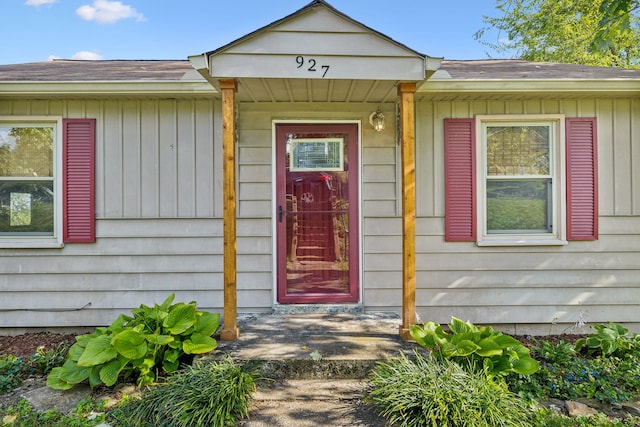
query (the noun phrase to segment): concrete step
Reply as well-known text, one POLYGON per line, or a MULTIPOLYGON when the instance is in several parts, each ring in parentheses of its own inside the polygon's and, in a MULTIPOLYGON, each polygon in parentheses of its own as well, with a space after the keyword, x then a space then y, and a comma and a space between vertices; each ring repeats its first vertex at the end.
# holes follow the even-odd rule
POLYGON ((376 363, 397 356, 402 352, 411 353, 416 344, 400 340, 399 333, 400 318, 396 315, 391 313, 298 313, 292 314, 251 315, 239 317, 240 336, 237 341, 219 342, 219 352, 208 357, 218 358, 230 354, 234 359, 256 364, 264 377, 281 380, 326 379, 365 379, 376 363))

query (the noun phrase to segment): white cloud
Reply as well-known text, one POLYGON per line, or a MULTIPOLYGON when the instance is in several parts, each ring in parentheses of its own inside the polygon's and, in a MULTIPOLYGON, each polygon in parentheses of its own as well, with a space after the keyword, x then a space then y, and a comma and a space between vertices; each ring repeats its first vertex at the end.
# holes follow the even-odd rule
POLYGON ((42 5, 52 4, 56 2, 58 0, 27 0, 24 5, 38 7, 42 5))
POLYGON ((81 18, 90 21, 95 21, 99 23, 114 23, 123 19, 134 19, 137 21, 142 21, 145 19, 143 14, 137 12, 135 8, 125 5, 118 1, 102 0, 94 0, 93 5, 84 5, 78 8, 76 12, 81 18))
MULTIPOLYGON (((101 55, 95 52, 87 51, 79 51, 72 55, 70 59, 75 60, 100 60, 105 59, 101 55)), ((46 61, 52 61, 62 59, 59 55, 49 55, 46 61)))
POLYGON ((71 58, 71 59, 76 60, 102 60, 103 58, 102 56, 97 53, 88 51, 79 51, 74 54, 71 58))

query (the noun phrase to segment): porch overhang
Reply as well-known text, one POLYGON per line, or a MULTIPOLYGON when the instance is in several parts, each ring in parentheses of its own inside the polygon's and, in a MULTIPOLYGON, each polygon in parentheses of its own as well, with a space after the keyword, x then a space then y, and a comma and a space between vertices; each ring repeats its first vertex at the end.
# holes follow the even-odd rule
POLYGON ((409 327, 416 321, 415 308, 415 109, 414 99, 417 85, 427 79, 439 69, 442 59, 421 54, 348 17, 321 0, 315 0, 295 13, 214 51, 188 57, 192 65, 222 96, 223 114, 223 143, 224 161, 228 171, 224 173, 224 257, 225 261, 224 284, 224 323, 221 339, 236 340, 239 335, 236 318, 235 223, 236 182, 231 170, 235 165, 235 122, 238 102, 320 102, 399 103, 399 136, 402 153, 403 278, 402 289, 402 323, 399 334, 406 339, 410 338, 409 327))

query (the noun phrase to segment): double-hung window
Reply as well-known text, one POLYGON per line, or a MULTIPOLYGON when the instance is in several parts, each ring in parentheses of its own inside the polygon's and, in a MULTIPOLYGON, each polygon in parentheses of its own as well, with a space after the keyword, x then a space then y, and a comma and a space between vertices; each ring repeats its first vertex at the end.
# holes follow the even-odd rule
POLYGON ((0 120, 0 248, 60 247, 66 242, 95 242, 95 197, 94 193, 95 151, 95 119, 66 119, 48 116, 2 116, 0 120))
POLYGON ((565 216, 564 201, 564 142, 563 133, 564 116, 540 116, 477 116, 477 132, 480 136, 478 173, 479 178, 478 197, 478 228, 481 232, 478 241, 478 245, 525 244, 566 244, 563 224, 565 216))
POLYGON ((60 231, 58 224, 61 213, 61 183, 59 178, 60 156, 59 142, 61 138, 61 120, 31 119, 25 120, 0 121, 0 242, 13 246, 30 245, 56 246, 61 244, 60 231))
POLYGON ((578 117, 566 118, 561 114, 547 115, 517 115, 477 116, 473 118, 449 118, 444 120, 445 178, 445 240, 449 242, 474 242, 480 246, 505 245, 562 245, 569 241, 588 241, 598 239, 597 120, 593 117, 578 117))

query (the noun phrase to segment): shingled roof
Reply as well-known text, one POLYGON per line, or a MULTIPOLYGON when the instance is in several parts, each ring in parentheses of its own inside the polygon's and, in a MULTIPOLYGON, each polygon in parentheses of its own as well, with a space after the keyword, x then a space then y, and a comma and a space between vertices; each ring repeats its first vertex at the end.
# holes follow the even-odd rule
POLYGON ((510 80, 547 79, 551 80, 564 79, 576 80, 587 79, 640 79, 640 69, 629 69, 543 62, 532 62, 514 59, 488 60, 469 60, 443 61, 440 70, 440 74, 435 78, 449 78, 467 80, 510 80))
POLYGON ((174 81, 181 80, 187 71, 194 70, 188 60, 100 60, 96 61, 84 60, 52 60, 54 61, 7 65, 0 65, 0 81, 37 81, 60 82, 83 81, 174 81))
MULTIPOLYGON (((135 81, 179 81, 187 78, 198 79, 189 61, 185 60, 110 60, 90 61, 68 60, 52 60, 54 61, 6 65, 0 65, 0 81, 25 82, 40 82, 135 81)), ((540 62, 533 62, 508 59, 506 60, 444 60, 439 71, 434 75, 432 79, 479 80, 557 80, 561 79, 576 80, 598 80, 617 79, 640 80, 640 70, 540 62)))

